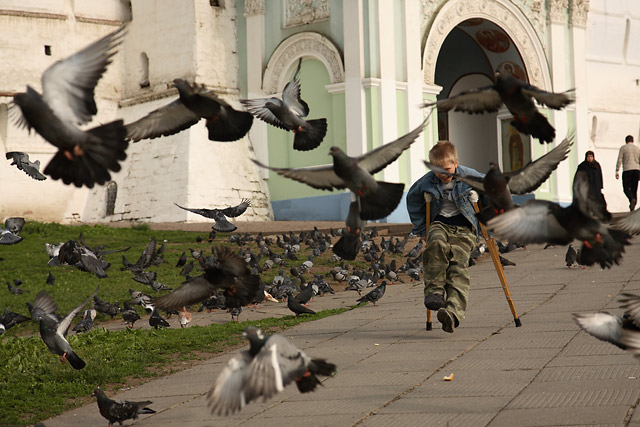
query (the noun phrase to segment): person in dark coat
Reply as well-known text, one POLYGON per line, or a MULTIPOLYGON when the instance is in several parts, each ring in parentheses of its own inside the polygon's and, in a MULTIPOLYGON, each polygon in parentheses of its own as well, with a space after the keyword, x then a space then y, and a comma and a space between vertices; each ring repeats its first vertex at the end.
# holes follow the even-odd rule
POLYGON ((577 171, 584 171, 587 176, 589 184, 589 194, 591 199, 602 207, 602 212, 606 214, 604 219, 610 219, 610 214, 608 213, 606 208, 607 204, 603 194, 602 195, 603 181, 602 170, 600 164, 595 160, 595 156, 593 151, 590 150, 585 153, 585 160, 578 165, 577 171))

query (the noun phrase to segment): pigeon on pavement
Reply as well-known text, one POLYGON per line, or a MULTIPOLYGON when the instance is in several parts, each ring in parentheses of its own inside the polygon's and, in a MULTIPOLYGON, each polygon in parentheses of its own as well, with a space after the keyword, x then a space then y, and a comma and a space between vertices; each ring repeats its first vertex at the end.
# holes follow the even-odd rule
POLYGON ((387 282, 383 280, 381 284, 372 290, 368 293, 357 300, 358 303, 368 302, 372 302, 374 307, 376 306, 376 302, 381 299, 385 292, 387 284, 387 282))
POLYGON ((497 214, 505 212, 513 208, 514 206, 511 194, 522 195, 533 191, 546 181, 562 160, 566 159, 570 151, 573 141, 573 136, 568 136, 557 146, 546 154, 526 165, 517 171, 503 174, 496 163, 492 162, 489 170, 483 178, 469 175, 450 173, 438 166, 425 161, 425 165, 437 173, 447 175, 453 175, 457 179, 466 183, 476 190, 486 194, 491 206, 486 206, 479 218, 484 222, 497 214))
POLYGON ((235 141, 245 136, 252 126, 253 117, 250 113, 236 110, 226 102, 204 87, 197 85, 192 85, 182 79, 174 79, 173 84, 178 90, 179 98, 170 103, 151 112, 137 121, 126 125, 127 138, 135 142, 145 139, 151 139, 175 134, 189 128, 197 123, 202 119, 206 120, 209 140, 228 142, 235 141))
POLYGON ((227 220, 227 217, 237 217, 243 214, 251 204, 250 199, 243 199, 240 204, 230 207, 222 209, 192 208, 184 207, 174 203, 178 207, 184 210, 186 210, 208 218, 214 219, 214 224, 211 228, 218 232, 233 232, 238 228, 227 220))
POLYGON ((39 159, 32 163, 29 159, 29 154, 22 152, 6 152, 6 159, 11 159, 12 161, 11 165, 15 165, 18 169, 23 171, 32 178, 39 181, 46 180, 46 176, 40 172, 40 164, 39 159))
POLYGON ((337 366, 322 359, 315 359, 310 357, 284 337, 279 335, 266 336, 258 327, 250 326, 245 329, 243 335, 249 340, 250 348, 241 352, 230 360, 217 379, 207 396, 208 403, 211 408, 212 413, 223 415, 232 414, 239 411, 251 401, 260 398, 266 400, 280 392, 289 384, 295 381, 300 393, 313 392, 317 386, 321 384, 317 376, 330 376, 334 374, 337 366))
POLYGON ((329 155, 333 156, 333 164, 304 168, 278 168, 267 166, 254 159, 253 161, 260 166, 272 170, 280 175, 306 184, 314 188, 327 190, 348 188, 358 196, 360 217, 364 220, 372 220, 384 218, 393 212, 398 205, 403 194, 404 184, 397 184, 380 181, 376 181, 373 175, 383 169, 398 158, 417 139, 429 117, 412 131, 396 140, 381 146, 358 157, 350 157, 338 147, 331 147, 329 155))
POLYGON ((57 307, 50 295, 45 291, 40 291, 36 297, 31 312, 33 320, 39 322, 41 338, 51 352, 60 356, 60 360, 63 364, 67 359, 73 368, 78 370, 83 368, 87 365, 79 356, 75 354, 66 338, 67 333, 73 319, 82 309, 97 293, 99 289, 96 289, 93 294, 83 302, 71 310, 64 318, 60 319, 56 313, 57 307))
POLYGON ((107 397, 103 390, 96 388, 92 394, 97 397, 97 402, 100 413, 103 417, 109 421, 109 427, 113 426, 113 423, 117 422, 122 426, 124 421, 130 419, 137 419, 139 414, 152 414, 157 412, 147 406, 154 402, 150 401, 133 402, 129 401, 119 401, 113 400, 107 397))
POLYGON ((316 314, 316 312, 306 307, 298 302, 294 297, 292 292, 289 292, 287 298, 287 305, 290 310, 298 317, 302 314, 316 314))
POLYGON ((220 289, 224 290, 226 308, 239 307, 247 305, 260 286, 261 282, 259 275, 252 274, 243 258, 232 252, 228 247, 223 246, 216 249, 214 265, 206 268, 204 274, 186 281, 177 289, 169 293, 153 299, 153 303, 159 308, 168 309, 179 309, 185 306, 189 306, 206 300, 213 295, 220 289))
POLYGON ((565 257, 566 267, 571 268, 575 263, 576 265, 577 257, 577 253, 573 247, 572 244, 569 244, 565 257))
POLYGON ((520 80, 507 73, 496 73, 495 84, 462 92, 452 97, 434 102, 423 104, 423 107, 437 106, 439 112, 444 112, 452 110, 465 112, 470 114, 488 112, 497 112, 504 103, 513 116, 512 125, 520 132, 531 135, 542 143, 551 142, 555 139, 555 130, 538 110, 533 101, 553 109, 561 109, 574 102, 573 90, 560 93, 547 92, 520 80))
POLYGON ((158 310, 154 309, 149 319, 149 325, 155 329, 159 329, 163 327, 170 327, 170 324, 165 320, 167 319, 162 318, 158 310))
POLYGON ((84 131, 76 126, 88 123, 97 112, 94 96, 94 89, 114 55, 125 33, 125 26, 123 26, 64 60, 58 61, 48 68, 42 76, 42 96, 28 85, 26 92, 15 95, 13 99, 12 110, 17 112, 13 105, 18 106, 22 114, 17 114, 17 125, 34 130, 59 150, 43 171, 55 180, 60 179, 66 184, 73 184, 78 187, 86 186, 92 188, 97 182, 100 186, 111 179, 109 170, 117 172, 122 168, 118 162, 125 159, 128 143, 125 139, 127 133, 121 119, 84 131))
POLYGON ((582 242, 578 263, 589 266, 598 262, 602 268, 610 268, 614 263, 618 265, 630 237, 627 233, 604 225, 589 214, 588 202, 588 180, 584 172, 578 171, 574 176, 573 201, 570 206, 564 207, 552 202, 540 200, 531 200, 525 203, 522 207, 516 208, 497 216, 488 221, 487 228, 492 231, 497 238, 523 243, 534 243, 569 244, 576 238, 582 242))
POLYGON ((302 58, 300 58, 297 68, 292 78, 286 85, 283 91, 281 99, 275 97, 259 99, 241 99, 240 101, 247 109, 251 113, 267 123, 285 130, 295 132, 293 149, 301 151, 306 151, 314 149, 320 145, 326 134, 327 128, 327 122, 326 118, 310 120, 305 120, 310 111, 308 105, 300 97, 300 84, 298 77, 301 68, 302 58))

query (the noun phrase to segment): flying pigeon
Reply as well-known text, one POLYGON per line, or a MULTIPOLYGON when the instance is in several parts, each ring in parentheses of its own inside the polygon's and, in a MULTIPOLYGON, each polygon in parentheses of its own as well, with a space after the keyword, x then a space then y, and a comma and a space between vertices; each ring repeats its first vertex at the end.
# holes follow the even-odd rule
POLYGON ((632 235, 636 235, 640 234, 640 209, 637 209, 624 217, 614 221, 611 225, 612 227, 623 231, 627 233, 632 235))
POLYGON ((186 281, 177 289, 169 293, 153 299, 153 303, 159 308, 168 309, 177 309, 204 301, 216 293, 220 289, 224 289, 226 308, 239 307, 247 305, 260 286, 261 282, 259 275, 252 274, 243 258, 234 253, 227 247, 223 246, 216 249, 214 265, 206 268, 204 274, 186 281))
POLYGON ((508 73, 496 73, 495 84, 462 92, 452 97, 434 102, 422 104, 425 107, 436 106, 441 113, 451 110, 465 112, 470 114, 488 112, 497 112, 504 103, 513 116, 512 125, 520 132, 531 135, 542 143, 551 142, 555 139, 555 130, 538 110, 533 101, 550 108, 559 110, 574 102, 573 90, 560 93, 547 92, 520 80, 508 73))
POLYGON ((491 207, 487 206, 478 217, 484 222, 497 214, 505 212, 513 208, 514 206, 511 194, 522 195, 533 191, 546 181, 562 160, 566 159, 570 151, 574 136, 568 136, 557 146, 546 154, 526 165, 517 171, 503 174, 496 163, 491 162, 491 168, 483 178, 469 175, 450 173, 438 166, 425 161, 425 165, 436 173, 453 176, 469 185, 474 189, 487 194, 491 207))
POLYGON ((121 119, 84 131, 76 126, 88 123, 97 112, 94 96, 94 89, 114 55, 125 33, 125 26, 123 26, 64 60, 58 61, 48 68, 42 76, 42 96, 28 85, 26 92, 14 95, 12 107, 17 104, 22 114, 17 116, 17 125, 34 130, 59 150, 43 171, 55 180, 60 179, 66 184, 73 184, 78 187, 86 186, 92 188, 97 182, 100 186, 111 179, 109 170, 117 172, 122 168, 118 162, 125 159, 128 143, 125 139, 127 133, 121 119))
POLYGON ((254 159, 253 161, 260 166, 272 170, 280 175, 306 184, 314 188, 327 190, 348 188, 358 196, 360 217, 364 220, 372 220, 384 218, 393 212, 398 205, 403 194, 404 184, 397 184, 380 181, 376 181, 373 175, 383 169, 398 158, 415 141, 422 131, 428 117, 417 128, 393 142, 388 143, 358 157, 350 157, 338 147, 331 147, 329 154, 333 157, 333 165, 328 165, 294 169, 269 167, 254 159))
POLYGON ((240 204, 230 207, 222 209, 214 209, 200 208, 200 209, 184 207, 174 203, 178 207, 184 210, 186 210, 208 218, 214 219, 214 224, 211 229, 220 232, 234 232, 237 228, 235 225, 228 221, 226 217, 237 217, 243 214, 251 204, 250 199, 243 199, 240 204))
POLYGON ((346 260, 354 260, 361 246, 361 232, 367 222, 360 219, 359 204, 357 200, 353 200, 350 204, 346 222, 346 226, 342 231, 342 237, 333 245, 332 249, 335 254, 346 260))
POLYGON ((187 81, 178 78, 173 80, 173 84, 178 90, 179 98, 170 103, 151 112, 137 121, 126 125, 127 138, 135 142, 145 139, 151 139, 175 134, 189 128, 197 123, 202 119, 206 120, 209 140, 227 142, 235 141, 245 136, 252 126, 253 117, 250 113, 236 110, 212 92, 203 86, 189 84, 187 81))
POLYGON ((387 282, 383 280, 381 284, 372 290, 368 293, 357 300, 358 303, 368 302, 372 302, 374 307, 376 306, 376 302, 381 299, 385 292, 387 284, 387 282))
POLYGON ((267 123, 285 130, 295 132, 293 149, 301 151, 306 151, 314 149, 319 146, 326 134, 327 128, 327 122, 326 118, 310 120, 305 120, 310 111, 308 105, 300 97, 300 84, 298 77, 301 68, 302 58, 300 58, 296 71, 291 79, 284 88, 281 99, 275 97, 259 99, 241 99, 240 101, 247 109, 251 113, 267 123))
POLYGON ((330 376, 334 374, 337 366, 322 359, 313 359, 282 336, 278 335, 267 336, 258 327, 248 326, 242 334, 249 340, 250 348, 241 352, 230 360, 217 379, 207 396, 208 403, 213 413, 224 415, 232 414, 239 411, 251 401, 260 398, 267 400, 281 391, 289 384, 295 381, 300 393, 313 392, 317 386, 321 384, 317 376, 330 376))
POLYGON ((72 320, 82 309, 97 293, 97 288, 92 295, 79 305, 70 311, 65 317, 61 319, 56 315, 57 307, 50 295, 45 291, 40 291, 36 297, 31 312, 33 320, 39 322, 41 338, 52 353, 60 355, 60 360, 63 364, 67 359, 73 368, 78 370, 83 368, 87 365, 79 356, 75 354, 66 338, 67 333, 72 320))
POLYGON ((92 394, 97 397, 97 402, 100 413, 103 417, 109 421, 109 427, 112 427, 114 422, 118 422, 122 426, 124 421, 130 419, 137 419, 139 414, 152 414, 157 412, 147 406, 154 402, 150 401, 133 402, 129 401, 119 401, 113 400, 107 397, 103 390, 96 388, 92 394))
POLYGON ((15 165, 18 169, 23 171, 32 178, 39 181, 45 180, 47 177, 40 172, 40 164, 39 159, 32 163, 29 159, 29 154, 22 152, 6 152, 6 159, 11 159, 12 161, 11 165, 15 165))
POLYGON ((604 225, 589 214, 588 202, 588 180, 584 172, 579 171, 575 174, 573 189, 573 202, 569 207, 563 207, 550 201, 536 200, 527 201, 522 207, 516 208, 495 217, 488 221, 487 228, 492 231, 497 238, 524 243, 538 243, 567 244, 576 239, 583 241, 578 262, 584 265, 592 265, 597 262, 604 268, 610 268, 614 263, 618 265, 624 251, 624 246, 628 245, 630 236, 624 232, 604 225))

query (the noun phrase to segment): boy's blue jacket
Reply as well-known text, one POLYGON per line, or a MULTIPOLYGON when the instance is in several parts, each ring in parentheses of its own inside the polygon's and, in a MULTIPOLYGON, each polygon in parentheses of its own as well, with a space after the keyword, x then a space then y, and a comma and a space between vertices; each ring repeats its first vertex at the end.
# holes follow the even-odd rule
MULTIPOLYGON (((442 181, 435 175, 433 171, 430 171, 414 183, 409 190, 407 194, 406 201, 407 208, 411 221, 414 225, 412 233, 416 235, 421 235, 425 233, 426 227, 426 206, 423 193, 427 192, 433 194, 433 199, 431 203, 431 222, 439 214, 442 205, 443 187, 442 181)), ((472 204, 469 199, 469 194, 473 187, 461 181, 456 181, 453 190, 451 194, 456 205, 465 218, 472 224, 475 233, 478 235, 479 231, 479 224, 472 204)), ((465 166, 458 165, 455 172, 461 174, 483 178, 484 174, 465 166)))

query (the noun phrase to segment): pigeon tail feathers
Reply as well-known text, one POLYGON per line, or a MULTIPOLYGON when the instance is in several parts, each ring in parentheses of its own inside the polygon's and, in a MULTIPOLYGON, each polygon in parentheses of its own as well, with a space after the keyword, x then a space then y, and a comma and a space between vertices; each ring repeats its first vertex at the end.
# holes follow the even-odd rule
POLYGON ((207 119, 206 125, 208 130, 208 136, 209 140, 225 142, 233 142, 245 136, 252 126, 253 119, 253 115, 247 112, 237 111, 229 108, 225 110, 227 114, 226 120, 221 120, 220 118, 212 119, 207 119))
POLYGON ((400 183, 389 183, 381 181, 377 181, 378 187, 375 193, 366 197, 360 197, 360 218, 363 220, 375 220, 384 218, 391 214, 397 207, 402 197, 404 188, 404 184, 400 183))
POLYGON ((317 377, 317 375, 328 376, 334 375, 336 371, 336 365, 325 361, 324 359, 312 359, 308 367, 308 371, 295 381, 300 393, 312 392, 321 383, 317 377))
POLYGON ((303 131, 297 132, 295 133, 293 149, 301 151, 308 151, 317 148, 323 140, 327 131, 327 120, 323 118, 319 119, 309 120, 303 131))
POLYGON ((516 120, 512 120, 511 123, 519 132, 529 134, 533 137, 539 139, 540 143, 548 142, 549 143, 555 139, 555 130, 550 124, 544 115, 538 112, 536 112, 532 117, 528 117, 526 122, 516 120))
POLYGON ((354 260, 358 252, 360 245, 360 237, 355 235, 355 237, 348 233, 344 233, 342 237, 335 243, 332 249, 335 254, 339 256, 343 259, 350 260, 354 260))
POLYGON ((83 369, 86 365, 86 363, 78 356, 74 353, 72 352, 68 352, 65 357, 69 362, 72 367, 77 370, 83 369))

